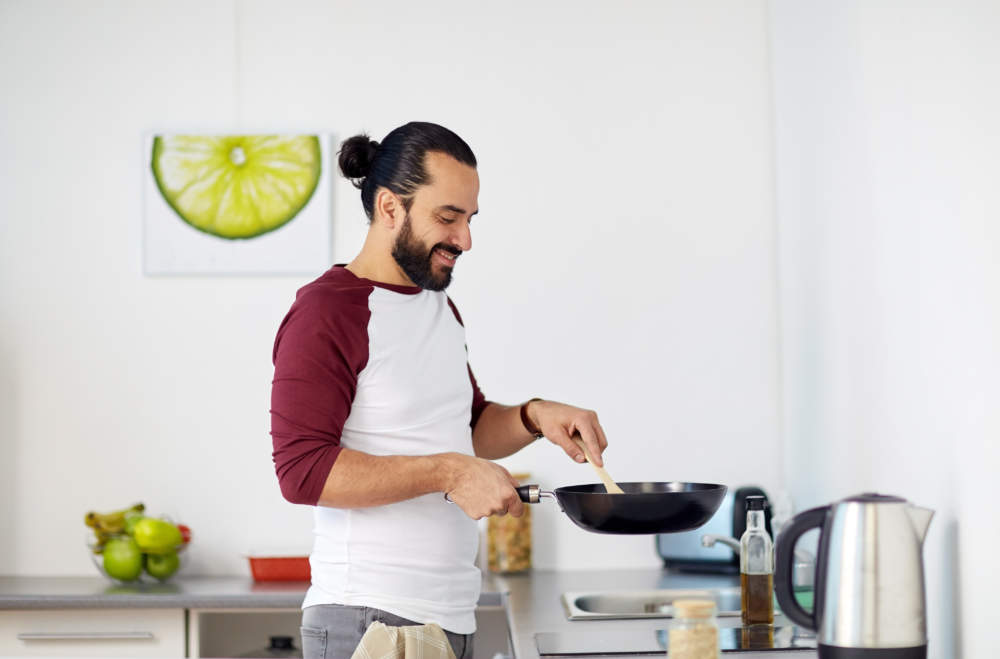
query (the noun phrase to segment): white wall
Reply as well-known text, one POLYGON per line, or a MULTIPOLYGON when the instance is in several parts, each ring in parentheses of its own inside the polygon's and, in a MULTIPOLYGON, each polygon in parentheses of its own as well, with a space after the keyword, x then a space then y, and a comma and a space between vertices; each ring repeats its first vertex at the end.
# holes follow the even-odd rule
POLYGON ((925 547, 931 657, 995 657, 995 600, 1000 584, 992 565, 1000 539, 992 487, 1000 462, 996 439, 1000 426, 1000 348, 1000 226, 998 92, 1000 6, 993 2, 923 3, 902 10, 899 3, 778 0, 771 3, 776 125, 784 433, 789 486, 800 505, 818 505, 865 489, 895 493, 937 510, 925 547))
MULTIPOLYGON (((464 258, 450 291, 466 319, 473 367, 488 396, 509 403, 541 395, 598 409, 612 443, 606 466, 620 480, 701 480, 781 485, 771 121, 766 6, 761 2, 336 3, 322 2, 122 2, 6 2, 0 4, 0 436, 0 574, 92 574, 83 546, 83 513, 144 501, 153 512, 170 512, 194 527, 190 573, 247 574, 242 553, 255 546, 309 547, 311 511, 282 501, 271 465, 268 410, 273 334, 304 278, 144 278, 140 261, 141 134, 149 130, 330 130, 344 137, 365 129, 378 138, 408 119, 432 119, 467 138, 479 157, 482 188, 472 254, 464 258)), ((601 537, 578 530, 550 504, 536 508, 536 565, 564 567, 657 565, 651 538, 601 537)), ((334 261, 347 261, 358 251, 366 228, 356 191, 339 178, 335 186, 334 261)), ((550 487, 595 479, 552 448, 536 446, 505 462, 550 487)))

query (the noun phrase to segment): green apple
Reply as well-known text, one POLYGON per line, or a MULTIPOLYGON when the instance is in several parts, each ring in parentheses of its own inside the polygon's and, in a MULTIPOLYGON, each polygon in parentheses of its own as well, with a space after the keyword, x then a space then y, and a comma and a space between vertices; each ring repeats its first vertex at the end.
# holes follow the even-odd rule
POLYGON ((145 568, 148 574, 162 581, 166 580, 176 572, 180 565, 180 559, 176 552, 161 554, 150 554, 146 555, 145 568))
POLYGON ((133 524, 132 535, 140 550, 149 554, 166 554, 176 551, 183 541, 181 532, 177 526, 165 520, 148 517, 144 517, 133 524))
POLYGON ((143 564, 143 554, 133 538, 126 536, 112 537, 106 542, 103 552, 103 566, 105 571, 110 577, 123 581, 132 581, 138 578, 142 570, 143 564))

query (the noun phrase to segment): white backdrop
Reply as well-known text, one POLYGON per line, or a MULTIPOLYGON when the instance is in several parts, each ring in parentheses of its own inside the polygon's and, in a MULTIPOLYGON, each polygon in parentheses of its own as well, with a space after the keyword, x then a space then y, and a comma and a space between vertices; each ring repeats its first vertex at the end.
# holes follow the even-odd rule
POLYGON ((1000 8, 995 2, 921 3, 902 11, 896 2, 781 1, 771 3, 775 96, 785 445, 789 487, 800 505, 818 505, 865 489, 896 493, 936 510, 925 545, 930 656, 942 659, 995 657, 995 600, 1000 580, 991 566, 1000 538, 992 488, 1000 462, 1000 343, 1000 207, 998 151, 1000 47, 996 39, 1000 8))
MULTIPOLYGON (((155 130, 326 131, 344 137, 366 129, 377 139, 406 120, 436 120, 464 136, 479 157, 482 188, 471 253, 463 258, 450 292, 466 320, 472 365, 487 396, 510 403, 541 395, 597 409, 611 440, 606 466, 618 480, 699 480, 778 487, 780 464, 771 120, 765 8, 762 2, 672 3, 433 3, 261 2, 49 2, 0 4, 0 174, 0 442, 0 527, 9 531, 0 548, 0 572, 10 574, 92 574, 83 545, 83 513, 140 501, 185 520, 195 532, 187 573, 248 574, 243 554, 257 545, 309 548, 311 513, 282 500, 271 465, 268 410, 273 336, 298 287, 311 277, 143 278, 140 257, 142 163, 135 148, 142 133, 155 130)), ((535 509, 535 565, 627 567, 658 564, 651 538, 603 537, 578 530, 551 504, 535 509)), ((352 259, 367 230, 358 194, 343 178, 334 182, 333 260, 352 259)), ((505 463, 550 487, 595 479, 552 447, 537 446, 505 463)))
MULTIPOLYGON (((311 511, 282 501, 274 478, 267 432, 273 334, 298 289, 309 277, 145 278, 140 274, 141 164, 135 141, 149 129, 369 132, 376 138, 409 119, 438 120, 466 138, 481 159, 481 213, 451 291, 466 320, 473 368, 489 397, 509 403, 540 395, 597 408, 612 441, 606 465, 619 480, 681 478, 790 488, 800 509, 868 488, 897 492, 937 509, 926 551, 933 657, 986 657, 991 599, 1000 588, 989 566, 1000 540, 989 485, 997 469, 1000 301, 997 222, 997 6, 988 2, 926 3, 903 10, 894 3, 771 2, 472 3, 359 3, 231 1, 85 4, 56 0, 0 4, 0 375, 0 574, 93 574, 83 547, 83 513, 141 501, 190 523, 195 533, 188 574, 247 574, 243 554, 254 547, 308 548, 311 511)), ((584 534, 548 505, 535 510, 535 564, 565 568, 657 565, 651 540, 584 534)), ((333 260, 350 260, 366 230, 356 191, 340 178, 334 182, 333 260)), ((548 486, 593 480, 588 471, 540 444, 504 463, 548 486)))

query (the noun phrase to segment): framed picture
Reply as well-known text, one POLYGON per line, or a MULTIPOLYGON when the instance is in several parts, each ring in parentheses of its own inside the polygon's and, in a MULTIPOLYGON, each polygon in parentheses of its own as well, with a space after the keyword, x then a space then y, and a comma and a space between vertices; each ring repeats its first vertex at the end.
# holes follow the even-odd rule
POLYGON ((243 275, 312 274, 330 267, 332 207, 331 190, 331 134, 151 134, 144 136, 143 265, 145 275, 243 275))

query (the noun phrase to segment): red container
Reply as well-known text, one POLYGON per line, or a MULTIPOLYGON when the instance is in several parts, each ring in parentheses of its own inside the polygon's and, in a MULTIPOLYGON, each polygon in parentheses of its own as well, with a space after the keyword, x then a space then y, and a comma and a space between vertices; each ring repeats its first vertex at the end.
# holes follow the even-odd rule
POLYGON ((259 582, 277 581, 294 582, 311 582, 311 574, 308 556, 250 556, 248 558, 253 579, 259 582))

